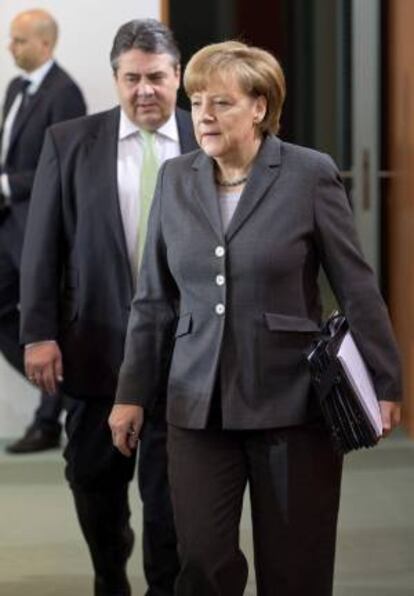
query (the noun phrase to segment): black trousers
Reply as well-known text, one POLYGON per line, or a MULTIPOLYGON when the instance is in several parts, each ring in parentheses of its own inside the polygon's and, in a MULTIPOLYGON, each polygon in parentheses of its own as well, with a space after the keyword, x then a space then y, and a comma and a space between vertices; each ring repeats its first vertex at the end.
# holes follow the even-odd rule
MULTIPOLYGON (((0 350, 5 358, 17 372, 24 376, 23 351, 19 343, 19 273, 22 232, 10 216, 0 214, 0 350)), ((60 434, 61 426, 59 420, 63 405, 63 399, 61 395, 51 396, 42 392, 39 405, 35 412, 31 426, 38 428, 49 434, 60 434)))
MULTIPOLYGON (((66 475, 73 492, 78 516, 85 538, 88 543, 96 574, 103 568, 108 571, 107 560, 113 557, 108 552, 112 552, 114 541, 118 541, 117 552, 125 550, 125 538, 128 534, 130 513, 129 509, 127 487, 134 474, 135 457, 126 458, 113 447, 110 430, 107 422, 114 400, 101 398, 93 400, 70 400, 67 418, 67 429, 68 441, 64 455, 67 462, 66 475), (116 502, 116 508, 110 504, 116 502)), ((143 556, 144 571, 148 586, 147 596, 172 596, 179 567, 167 472, 166 438, 167 428, 163 411, 152 417, 147 417, 141 434, 138 463, 138 483, 143 506, 143 556)))
POLYGON ((334 452, 325 429, 315 426, 253 431, 227 431, 218 429, 190 430, 170 426, 168 440, 169 472, 181 564, 181 569, 176 585, 176 596, 242 596, 246 585, 248 572, 246 560, 239 546, 239 528, 245 487, 249 484, 252 516, 255 570, 258 596, 331 596, 332 592, 337 519, 339 504, 342 458, 334 452))

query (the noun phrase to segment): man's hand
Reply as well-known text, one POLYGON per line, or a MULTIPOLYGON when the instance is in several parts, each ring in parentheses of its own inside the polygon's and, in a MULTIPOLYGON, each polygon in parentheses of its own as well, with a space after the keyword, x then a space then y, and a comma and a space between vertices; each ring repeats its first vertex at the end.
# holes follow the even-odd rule
POLYGON ((31 345, 25 347, 25 371, 28 378, 31 382, 35 384, 41 389, 52 395, 57 393, 59 383, 63 381, 63 368, 61 350, 55 341, 46 341, 31 345))
POLYGON ((136 449, 139 439, 140 432, 143 424, 144 416, 144 411, 142 407, 137 405, 117 404, 113 406, 108 422, 111 429, 113 444, 122 454, 128 457, 132 456, 132 450, 136 449))
POLYGON ((383 438, 387 437, 391 432, 394 428, 400 424, 401 416, 401 405, 399 402, 381 401, 379 402, 380 408, 383 427, 383 438))

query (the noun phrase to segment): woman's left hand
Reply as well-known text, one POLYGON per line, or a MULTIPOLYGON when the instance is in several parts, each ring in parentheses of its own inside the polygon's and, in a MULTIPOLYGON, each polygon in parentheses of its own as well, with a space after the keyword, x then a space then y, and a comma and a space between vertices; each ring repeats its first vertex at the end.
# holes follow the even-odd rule
POLYGON ((137 447, 139 441, 139 437, 144 419, 144 411, 142 407, 137 405, 121 404, 115 404, 112 409, 108 422, 111 430, 113 444, 125 457, 130 457, 132 453, 137 447))
POLYGON ((400 424, 401 418, 401 403, 397 402, 385 401, 379 401, 380 408, 383 427, 383 432, 382 437, 384 438, 388 436, 394 428, 400 424))

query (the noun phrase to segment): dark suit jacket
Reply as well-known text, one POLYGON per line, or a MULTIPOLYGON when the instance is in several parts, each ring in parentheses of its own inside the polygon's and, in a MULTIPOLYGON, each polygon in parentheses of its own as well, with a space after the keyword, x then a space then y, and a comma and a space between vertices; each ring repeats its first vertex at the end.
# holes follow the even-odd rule
MULTIPOLYGON (((132 279, 119 204, 117 181, 117 156, 119 117, 119 108, 54 126, 47 133, 34 184, 22 259, 21 308, 21 342, 25 344, 45 339, 57 339, 62 350, 65 380, 63 390, 70 395, 80 397, 114 395, 119 368, 122 358, 127 323, 133 291, 132 279)), ((196 145, 189 114, 177 109, 177 121, 182 152, 194 149, 196 145)))
MULTIPOLYGON (((51 68, 36 93, 32 96, 19 121, 19 125, 14 130, 10 143, 7 158, 2 171, 8 175, 11 190, 12 204, 29 200, 35 172, 47 127, 58 122, 82 116, 86 113, 86 106, 80 89, 64 70, 55 63, 51 68)), ((19 91, 19 78, 15 78, 10 84, 7 90, 4 105, 3 122, 6 117, 19 91)))
POLYGON ((310 379, 304 352, 320 329, 321 309, 317 279, 320 265, 324 268, 372 373, 378 397, 393 400, 400 395, 399 359, 388 316, 373 275, 361 254, 355 232, 352 213, 336 168, 329 156, 283 142, 270 135, 264 141, 227 232, 223 234, 211 160, 201 150, 167 162, 161 170, 152 209, 137 295, 133 301, 123 364, 121 368, 116 399, 117 403, 138 403, 149 409, 168 386, 168 421, 181 427, 201 428, 206 425, 217 374, 220 370, 223 426, 230 429, 268 428, 302 424, 314 412, 310 379))

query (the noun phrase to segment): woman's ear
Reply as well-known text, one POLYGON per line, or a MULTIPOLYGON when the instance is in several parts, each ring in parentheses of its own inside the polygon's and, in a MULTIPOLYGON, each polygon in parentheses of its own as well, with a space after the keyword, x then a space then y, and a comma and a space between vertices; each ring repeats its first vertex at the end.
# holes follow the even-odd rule
POLYGON ((254 125, 258 125, 262 122, 266 115, 267 109, 267 99, 262 95, 261 95, 256 98, 255 99, 255 111, 254 115, 253 120, 254 125))

